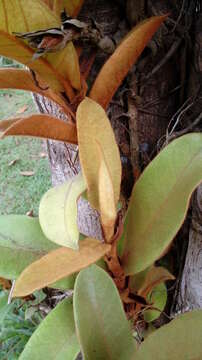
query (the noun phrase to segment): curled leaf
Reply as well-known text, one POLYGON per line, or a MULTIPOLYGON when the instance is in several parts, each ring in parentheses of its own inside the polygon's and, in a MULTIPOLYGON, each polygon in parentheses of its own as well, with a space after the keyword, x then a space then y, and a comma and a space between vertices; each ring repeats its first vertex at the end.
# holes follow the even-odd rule
POLYGON ((37 137, 46 138, 77 144, 77 138, 76 129, 75 125, 71 123, 67 123, 61 120, 49 115, 44 114, 42 115, 32 115, 27 117, 21 118, 16 118, 2 121, 0 124, 0 130, 3 131, 0 137, 1 138, 8 136, 16 136, 16 135, 37 137))
POLYGON ((60 245, 70 247, 74 249, 78 249, 79 233, 77 223, 77 201, 81 193, 85 191, 86 187, 84 180, 81 174, 78 175, 64 184, 57 186, 51 189, 42 197, 39 208, 39 218, 42 229, 48 238, 52 241, 60 245))
POLYGON ((80 104, 77 110, 77 127, 79 147, 79 152, 82 170, 87 184, 88 194, 88 198, 92 206, 98 210, 99 210, 99 173, 100 163, 99 158, 97 155, 97 142, 101 146, 106 163, 107 168, 110 169, 112 185, 113 185, 114 197, 115 205, 117 205, 120 194, 121 172, 121 164, 118 146, 117 146, 114 134, 109 121, 105 112, 101 106, 89 98, 85 98, 80 104))
POLYGON ((103 151, 99 143, 97 143, 100 160, 100 165, 98 177, 99 200, 99 202, 101 221, 106 241, 110 243, 110 240, 114 234, 114 228, 117 214, 116 213, 116 207, 115 203, 113 186, 110 172, 107 166, 106 161, 104 157, 103 151))
POLYGON ((144 49, 147 44, 159 27, 164 20, 166 19, 167 15, 162 16, 158 16, 152 17, 144 21, 139 24, 126 36, 118 47, 115 51, 106 62, 100 71, 91 89, 89 97, 99 103, 102 107, 106 109, 113 96, 127 74, 130 69, 136 61, 144 49))
POLYGON ((69 248, 63 247, 51 252, 39 260, 33 263, 28 267, 24 270, 16 282, 13 294, 14 297, 25 296, 52 283, 72 274, 79 271, 84 268, 95 262, 101 258, 110 250, 111 246, 107 244, 104 244, 97 240, 91 238, 87 238, 81 241, 79 245, 79 250, 73 250, 69 248))

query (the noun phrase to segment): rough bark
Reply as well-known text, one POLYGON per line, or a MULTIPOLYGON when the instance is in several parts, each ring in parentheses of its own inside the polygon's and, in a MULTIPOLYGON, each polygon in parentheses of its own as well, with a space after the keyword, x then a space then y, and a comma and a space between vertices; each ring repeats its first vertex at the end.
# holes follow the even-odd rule
MULTIPOLYGON (((196 191, 193 197, 192 208, 192 219, 190 228, 188 248, 186 256, 184 268, 181 280, 177 289, 176 288, 177 296, 177 302, 174 309, 178 312, 183 312, 198 308, 202 308, 202 183, 196 191)), ((198 88, 199 90, 198 102, 195 102, 192 116, 197 117, 197 115, 201 114, 202 108, 202 92, 201 88, 202 72, 202 13, 199 11, 197 18, 195 30, 196 35, 195 42, 195 50, 193 56, 193 62, 194 66, 191 73, 189 87, 189 92, 192 97, 194 93, 198 88)), ((202 131, 202 120, 198 125, 202 131)))

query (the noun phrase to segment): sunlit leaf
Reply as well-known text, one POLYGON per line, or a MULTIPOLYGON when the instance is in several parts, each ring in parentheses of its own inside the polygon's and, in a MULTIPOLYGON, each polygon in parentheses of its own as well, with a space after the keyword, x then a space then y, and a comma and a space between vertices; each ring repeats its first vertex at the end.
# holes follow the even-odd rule
POLYGON ((74 315, 78 337, 81 347, 81 349, 85 359, 130 360, 134 359, 135 351, 135 342, 132 336, 132 332, 128 321, 126 318, 120 297, 117 289, 113 281, 105 271, 94 265, 84 270, 78 275, 75 285, 74 296, 74 315))
POLYGON ((38 327, 26 345, 24 349, 19 358, 19 360, 40 360, 44 359, 53 360, 75 360, 79 352, 79 346, 75 330, 72 301, 72 297, 64 300, 55 307, 47 316, 38 327))
POLYGON ((68 15, 72 16, 73 17, 77 16, 83 4, 84 0, 52 0, 54 1, 54 5, 53 8, 56 14, 60 14, 63 9, 65 9, 68 15))
POLYGON ((146 20, 139 24, 126 36, 118 47, 115 51, 110 57, 101 69, 94 83, 89 96, 105 108, 107 107, 113 96, 127 74, 130 69, 136 61, 148 43, 163 21, 166 19, 167 15, 163 16, 156 16, 146 20))
POLYGON ((99 143, 103 151, 103 154, 106 161, 106 165, 110 170, 114 193, 115 205, 118 202, 120 194, 121 170, 121 164, 118 146, 117 146, 114 134, 109 121, 105 112, 101 106, 89 98, 87 98, 80 103, 77 112, 77 125, 79 148, 79 152, 82 169, 84 177, 85 177, 88 189, 88 199, 93 207, 99 210, 99 169, 100 165, 99 158, 97 155, 97 143, 99 143))
POLYGON ((49 63, 46 59, 41 57, 33 61, 34 50, 32 49, 22 41, 15 37, 0 29, 0 55, 13 59, 27 66, 38 73, 41 79, 42 78, 54 91, 61 92, 65 91, 69 98, 73 99, 74 95, 73 90, 71 86, 67 80, 62 76, 56 68, 49 63))
POLYGON ((69 42, 63 50, 58 51, 54 53, 46 54, 46 58, 51 65, 56 69, 60 75, 69 81, 73 88, 80 90, 81 86, 81 82, 80 71, 78 56, 75 48, 72 42, 69 42))
POLYGON ((63 246, 70 247, 74 249, 78 249, 79 233, 77 223, 77 202, 78 198, 81 194, 86 188, 85 182, 81 174, 80 174, 75 177, 62 185, 59 185, 47 191, 45 195, 42 197, 39 208, 39 218, 42 229, 47 237, 52 241, 63 246))
POLYGON ((46 29, 52 27, 57 27, 60 25, 60 21, 59 17, 54 14, 43 1, 39 0, 5 0, 0 1, 0 29, 12 34, 12 32, 26 32, 35 31, 41 29, 46 29))
POLYGON ((109 241, 114 234, 114 227, 116 219, 117 214, 116 213, 116 207, 115 203, 113 186, 110 171, 107 166, 106 161, 104 157, 103 150, 97 142, 98 147, 98 151, 100 159, 100 165, 98 177, 99 200, 100 213, 101 217, 101 221, 106 240, 109 241))
POLYGON ((193 311, 179 316, 168 324, 163 326, 149 335, 140 346, 134 358, 136 360, 144 360, 148 359, 163 360, 189 360, 198 360, 202 358, 201 336, 202 330, 202 311, 198 310, 199 311, 193 311))
POLYGON ((46 138, 77 144, 77 140, 76 127, 73 123, 67 123, 61 120, 49 115, 45 114, 41 115, 35 114, 37 115, 33 115, 26 117, 21 117, 10 119, 5 124, 6 120, 2 121, 2 125, 0 122, 0 130, 5 129, 0 138, 3 138, 7 136, 16 136, 16 135, 37 137, 46 138), (8 128, 6 128, 6 124, 8 124, 8 128))
POLYGON ((41 0, 52 10, 53 10, 53 6, 54 0, 41 0))
POLYGON ((62 97, 56 94, 49 88, 48 88, 46 83, 40 80, 38 84, 35 82, 30 72, 31 71, 21 69, 9 68, 10 69, 0 68, 0 88, 3 89, 16 89, 28 91, 40 94, 41 95, 46 97, 55 102, 62 107, 65 112, 67 113, 69 112, 68 107, 62 97))
POLYGON ((72 274, 77 272, 95 262, 104 256, 108 252, 110 251, 111 246, 107 244, 104 244, 97 240, 91 238, 87 238, 81 241, 79 245, 79 250, 73 250, 69 248, 63 247, 51 252, 39 260, 33 263, 23 271, 21 275, 18 279, 16 283, 13 295, 15 297, 21 296, 25 296, 52 283, 72 274))
POLYGON ((125 240, 124 248, 124 252, 122 260, 126 274, 131 274, 138 273, 154 263, 166 250, 182 224, 186 214, 190 197, 193 191, 200 182, 202 178, 202 134, 192 133, 194 134, 188 134, 174 141, 165 148, 149 165, 135 184, 131 198, 125 224, 124 236, 125 240))
MULTIPOLYGON (((58 16, 47 6, 40 0, 20 0, 20 4, 18 0, 10 0, 0 2, 0 30, 3 30, 10 34, 13 32, 26 32, 45 29, 53 27, 60 27, 60 16, 58 16)), ((59 75, 66 80, 68 79, 73 87, 80 90, 81 85, 78 58, 76 51, 72 42, 69 42, 65 48, 58 52, 46 55, 46 59, 55 70, 56 68, 59 75)))
POLYGON ((49 241, 42 232, 37 218, 32 218, 27 216, 21 215, 2 215, 0 218, 0 276, 4 277, 8 279, 16 279, 25 268, 34 261, 45 255, 48 252, 57 248, 55 244, 49 241))
POLYGON ((164 309, 166 305, 167 299, 167 289, 164 283, 160 283, 162 284, 159 284, 155 287, 153 289, 147 296, 147 302, 151 304, 154 309, 146 310, 143 312, 144 320, 147 322, 151 322, 158 318, 161 314, 161 313, 164 309))

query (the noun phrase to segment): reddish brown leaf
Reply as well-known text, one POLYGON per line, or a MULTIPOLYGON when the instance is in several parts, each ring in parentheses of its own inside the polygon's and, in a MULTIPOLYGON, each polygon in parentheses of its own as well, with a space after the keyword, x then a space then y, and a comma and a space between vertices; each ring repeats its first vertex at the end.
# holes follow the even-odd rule
POLYGON ((34 79, 30 72, 31 71, 20 69, 8 68, 10 69, 0 69, 0 88, 3 89, 18 89, 32 92, 40 94, 46 97, 55 102, 62 107, 65 113, 69 114, 70 111, 68 107, 62 97, 62 96, 56 94, 49 88, 45 82, 37 77, 34 79))
POLYGON ((124 39, 115 51, 107 61, 102 68, 97 77, 94 83, 89 96, 105 108, 107 107, 113 96, 127 74, 130 69, 136 61, 144 49, 147 44, 159 27, 164 20, 166 19, 167 15, 162 16, 156 16, 146 20, 141 23, 130 32, 124 39))
POLYGON ((1 135, 0 138, 3 138, 7 136, 16 136, 14 135, 28 136, 46 138, 77 144, 77 139, 76 126, 72 123, 67 123, 54 117, 45 114, 43 115, 32 115, 28 117, 5 120, 0 123, 0 130, 4 129, 4 131, 1 135))

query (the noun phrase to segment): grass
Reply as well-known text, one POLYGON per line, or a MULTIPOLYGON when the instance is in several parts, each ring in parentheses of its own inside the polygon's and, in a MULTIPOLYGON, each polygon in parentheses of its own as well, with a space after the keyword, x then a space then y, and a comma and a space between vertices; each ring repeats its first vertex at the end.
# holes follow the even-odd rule
MULTIPOLYGON (((45 145, 44 141, 38 139, 22 137, 9 137, 0 141, 0 214, 25 214, 29 211, 33 211, 36 216, 38 213, 38 208, 40 199, 43 193, 45 193, 51 185, 50 178, 50 171, 48 161, 46 154, 45 145), (34 172, 33 176, 23 176, 21 172, 34 172)), ((30 94, 22 91, 2 90, 0 92, 0 121, 15 116, 24 116, 30 113, 36 112, 34 103, 30 94)))

